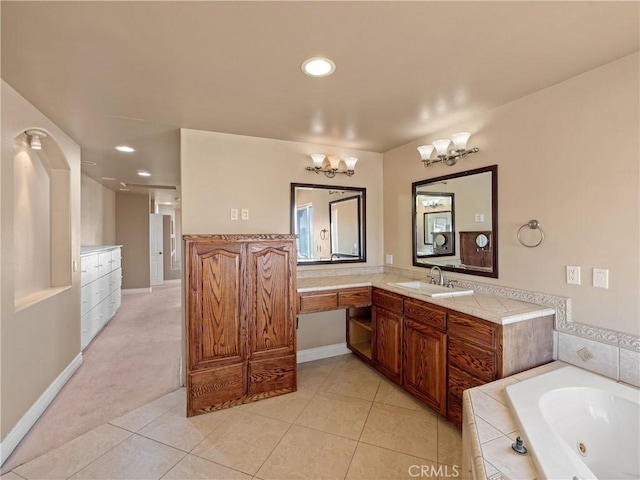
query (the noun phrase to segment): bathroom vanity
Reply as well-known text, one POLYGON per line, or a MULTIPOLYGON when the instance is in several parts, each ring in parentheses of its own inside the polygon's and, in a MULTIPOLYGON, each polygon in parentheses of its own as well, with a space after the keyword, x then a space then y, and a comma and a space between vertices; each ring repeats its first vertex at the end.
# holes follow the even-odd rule
POLYGON ((456 425, 461 429, 463 391, 553 361, 553 332, 554 310, 543 306, 506 298, 476 294, 437 298, 431 297, 415 289, 396 286, 406 280, 394 274, 377 274, 368 276, 350 276, 307 278, 298 279, 298 314, 330 310, 346 309, 346 345, 356 355, 456 425))

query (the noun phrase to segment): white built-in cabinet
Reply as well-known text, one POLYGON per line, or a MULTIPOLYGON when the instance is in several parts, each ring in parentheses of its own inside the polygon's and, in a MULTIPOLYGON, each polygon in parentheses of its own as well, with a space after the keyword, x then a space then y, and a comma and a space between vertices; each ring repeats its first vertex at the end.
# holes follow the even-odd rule
POLYGON ((121 303, 122 270, 121 265, 121 246, 86 246, 81 248, 81 346, 83 350, 115 314, 121 303))

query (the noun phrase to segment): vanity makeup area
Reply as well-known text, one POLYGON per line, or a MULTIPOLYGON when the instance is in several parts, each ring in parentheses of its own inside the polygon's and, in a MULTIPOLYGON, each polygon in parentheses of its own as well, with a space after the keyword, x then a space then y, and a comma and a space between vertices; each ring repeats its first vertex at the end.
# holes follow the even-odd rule
MULTIPOLYGON (((474 291, 474 284, 463 277, 442 276, 442 272, 498 278, 497 197, 497 166, 491 166, 413 183, 413 236, 413 265, 427 271, 407 270, 385 267, 359 274, 342 274, 340 269, 298 272, 296 310, 298 315, 335 310, 346 310, 346 344, 353 353, 457 426, 461 429, 463 391, 552 361, 554 309, 516 299, 474 291)), ((366 190, 350 187, 302 184, 291 184, 292 232, 298 236, 298 265, 339 265, 366 261, 366 190)))

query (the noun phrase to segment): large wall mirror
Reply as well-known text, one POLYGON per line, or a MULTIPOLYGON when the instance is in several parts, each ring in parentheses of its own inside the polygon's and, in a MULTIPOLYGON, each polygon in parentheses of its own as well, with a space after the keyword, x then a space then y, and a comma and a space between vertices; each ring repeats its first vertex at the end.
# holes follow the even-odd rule
POLYGON ((366 188, 360 188, 291 183, 291 232, 298 235, 298 265, 307 265, 331 263, 366 262, 365 218, 366 214, 366 188))
POLYGON ((463 273, 498 278, 497 207, 497 166, 495 165, 413 183, 413 265, 428 268, 438 265, 441 269, 463 273))

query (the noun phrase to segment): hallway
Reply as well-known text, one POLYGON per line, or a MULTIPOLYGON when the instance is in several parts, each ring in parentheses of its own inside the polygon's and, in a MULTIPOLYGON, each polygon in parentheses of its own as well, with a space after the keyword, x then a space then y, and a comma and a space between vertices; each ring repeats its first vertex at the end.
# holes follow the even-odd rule
POLYGON ((177 389, 180 385, 181 339, 181 281, 168 281, 165 285, 154 287, 152 293, 122 295, 122 305, 114 317, 83 353, 83 363, 2 467, 4 473, 85 433, 177 389))

